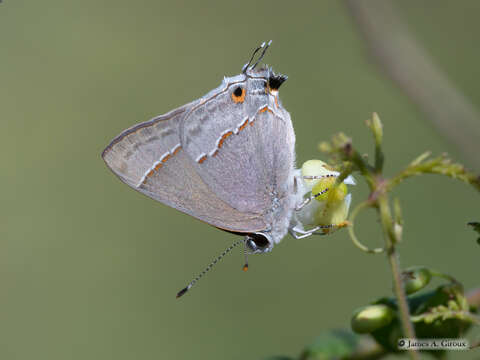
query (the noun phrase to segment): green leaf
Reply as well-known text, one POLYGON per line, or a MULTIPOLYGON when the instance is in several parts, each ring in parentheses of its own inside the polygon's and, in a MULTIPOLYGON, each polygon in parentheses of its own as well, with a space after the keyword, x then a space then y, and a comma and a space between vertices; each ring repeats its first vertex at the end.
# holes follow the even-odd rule
MULTIPOLYGON (((480 233, 480 222, 468 222, 470 223, 466 224, 472 226, 474 231, 476 231, 479 235, 480 233)), ((480 237, 478 239, 477 237, 477 242, 480 246, 480 237)))
POLYGON ((336 330, 331 330, 323 333, 315 339, 313 343, 307 346, 303 352, 301 358, 303 360, 321 360, 336 359, 353 355, 357 350, 360 339, 359 337, 351 332, 344 330, 338 329, 336 330))

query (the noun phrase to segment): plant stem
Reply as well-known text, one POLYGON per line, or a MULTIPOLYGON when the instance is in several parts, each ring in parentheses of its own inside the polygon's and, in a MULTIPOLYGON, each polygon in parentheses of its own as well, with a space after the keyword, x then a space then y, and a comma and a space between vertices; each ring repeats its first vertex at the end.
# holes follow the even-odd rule
MULTIPOLYGON (((396 244, 398 240, 393 229, 391 212, 386 194, 380 194, 377 199, 381 220, 385 235, 385 239, 387 251, 387 255, 391 268, 395 295, 397 299, 401 325, 405 336, 412 339, 416 338, 414 329, 410 319, 409 309, 403 285, 398 255, 396 251, 396 244)), ((419 359, 419 354, 415 349, 408 352, 413 360, 419 359)))

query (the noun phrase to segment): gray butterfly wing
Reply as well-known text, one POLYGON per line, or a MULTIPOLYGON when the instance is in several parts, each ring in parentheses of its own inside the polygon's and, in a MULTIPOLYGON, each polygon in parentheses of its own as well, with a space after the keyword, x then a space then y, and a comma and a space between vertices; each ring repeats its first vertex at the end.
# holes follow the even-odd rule
MULTIPOLYGON (((294 133, 289 114, 279 103, 275 96, 267 94, 266 88, 267 74, 258 73, 256 78, 247 78, 242 75, 224 80, 220 87, 203 98, 189 110, 183 119, 180 131, 181 141, 187 154, 192 158, 196 171, 207 184, 213 185, 217 196, 234 208, 242 212, 260 213, 264 216, 275 209, 276 203, 290 192, 293 179, 289 179, 294 166, 294 133), (243 102, 237 99, 235 91, 239 94, 238 86, 246 90, 243 102)), ((271 226, 271 220, 266 220, 271 226)))
POLYGON ((246 232, 258 231, 265 228, 265 223, 259 215, 251 212, 241 212, 233 208, 219 198, 197 173, 190 158, 184 151, 179 135, 179 126, 184 115, 196 102, 193 102, 149 121, 134 126, 126 130, 114 139, 107 147, 101 155, 111 170, 124 182, 136 190, 154 199, 217 227, 231 231, 246 232))
POLYGON ((154 169, 158 161, 162 162, 169 154, 173 155, 180 145, 178 137, 178 128, 179 120, 192 105, 191 103, 174 110, 166 114, 154 118, 148 121, 135 125, 124 131, 110 142, 102 153, 102 157, 113 172, 129 185, 136 188, 145 180, 146 174, 149 174, 149 170, 154 169))

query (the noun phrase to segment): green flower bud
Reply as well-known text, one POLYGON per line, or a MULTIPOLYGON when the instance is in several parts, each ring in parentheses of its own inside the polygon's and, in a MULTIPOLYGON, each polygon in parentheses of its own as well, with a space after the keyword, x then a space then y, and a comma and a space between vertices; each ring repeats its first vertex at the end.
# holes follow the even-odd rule
POLYGON ((448 309, 454 311, 459 311, 460 309, 458 304, 453 300, 449 300, 447 304, 448 305, 448 309))
POLYGON ((431 279, 432 275, 429 269, 425 267, 413 267, 403 271, 403 279, 405 292, 408 294, 414 293, 422 289, 429 284, 431 279))
POLYGON ((367 121, 367 126, 369 126, 372 131, 374 135, 375 141, 378 147, 382 142, 383 136, 383 126, 377 113, 373 112, 372 119, 368 120, 367 121))
POLYGON ((353 331, 360 334, 365 333, 370 333, 381 328, 386 326, 393 320, 395 316, 395 312, 391 308, 386 305, 380 304, 375 305, 369 305, 356 310, 351 320, 351 326, 353 331))

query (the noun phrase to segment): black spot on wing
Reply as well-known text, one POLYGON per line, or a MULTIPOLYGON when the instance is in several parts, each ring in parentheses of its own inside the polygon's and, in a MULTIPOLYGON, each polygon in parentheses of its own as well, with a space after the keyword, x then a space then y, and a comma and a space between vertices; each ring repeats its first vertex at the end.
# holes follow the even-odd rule
POLYGON ((286 81, 289 78, 285 75, 279 74, 277 75, 272 72, 268 79, 268 84, 270 88, 270 89, 277 90, 278 90, 282 83, 286 81))

